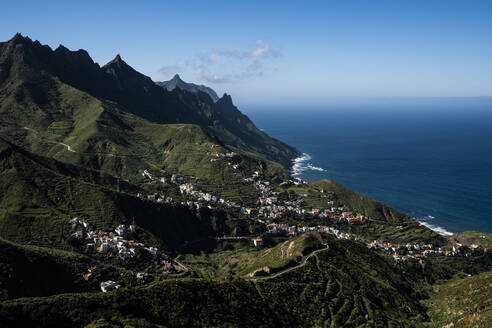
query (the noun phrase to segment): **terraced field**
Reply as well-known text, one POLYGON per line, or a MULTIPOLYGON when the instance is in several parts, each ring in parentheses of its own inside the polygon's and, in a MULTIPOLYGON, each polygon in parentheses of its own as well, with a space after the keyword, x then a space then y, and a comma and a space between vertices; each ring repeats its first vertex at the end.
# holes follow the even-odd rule
POLYGON ((491 327, 492 321, 492 271, 487 272, 463 279, 457 279, 441 284, 434 286, 435 294, 425 303, 429 308, 429 313, 431 320, 430 327, 448 327, 463 328, 467 327, 486 328, 491 327))

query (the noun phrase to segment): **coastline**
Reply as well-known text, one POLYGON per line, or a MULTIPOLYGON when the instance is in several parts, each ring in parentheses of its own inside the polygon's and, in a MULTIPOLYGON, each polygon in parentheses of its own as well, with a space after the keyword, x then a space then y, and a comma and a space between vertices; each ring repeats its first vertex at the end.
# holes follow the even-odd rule
MULTIPOLYGON (((290 171, 293 177, 298 178, 304 179, 302 175, 306 172, 313 171, 323 172, 327 172, 327 170, 321 167, 315 166, 311 161, 312 157, 309 153, 302 152, 301 155, 293 159, 290 171)), ((429 215, 423 218, 412 217, 412 219, 425 226, 435 232, 444 237, 449 237, 460 232, 452 232, 443 227, 427 221, 435 219, 434 216, 429 215)), ((360 192, 352 188, 348 187, 348 188, 353 189, 356 193, 360 193, 360 192)), ((327 179, 331 179, 332 177, 326 176, 327 179)), ((361 193, 362 195, 369 197, 369 196, 361 193)), ((381 202, 386 204, 386 202, 382 201, 381 202)), ((387 204, 392 207, 394 206, 387 204)))

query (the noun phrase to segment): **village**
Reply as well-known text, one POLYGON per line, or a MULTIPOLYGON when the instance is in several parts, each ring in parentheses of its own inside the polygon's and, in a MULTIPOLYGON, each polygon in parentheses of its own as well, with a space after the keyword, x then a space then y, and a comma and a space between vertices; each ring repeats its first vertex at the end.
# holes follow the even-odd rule
MULTIPOLYGON (((349 211, 341 204, 336 204, 333 193, 321 190, 321 197, 325 198, 326 208, 305 208, 304 192, 296 193, 296 199, 287 200, 280 197, 279 192, 272 190, 272 182, 262 179, 260 171, 254 171, 251 176, 243 179, 244 184, 252 184, 259 194, 256 206, 243 206, 199 189, 203 180, 192 177, 187 179, 178 173, 170 176, 156 176, 148 170, 143 170, 142 175, 150 185, 160 184, 176 186, 183 199, 178 204, 197 210, 206 207, 211 209, 225 207, 239 216, 243 215, 257 220, 266 226, 265 236, 292 238, 304 233, 315 232, 329 234, 339 239, 348 239, 366 243, 366 247, 383 252, 392 257, 397 264, 417 262, 422 264, 424 258, 450 256, 481 256, 485 250, 475 244, 469 248, 457 243, 450 249, 436 248, 432 245, 404 244, 393 244, 376 240, 368 242, 355 234, 341 231, 334 227, 326 225, 307 226, 291 225, 279 222, 283 218, 294 216, 298 218, 310 217, 333 223, 338 222, 351 225, 363 224, 369 219, 358 212, 349 211)), ((119 258, 122 262, 138 258, 137 248, 147 251, 150 262, 160 261, 161 273, 172 274, 185 272, 186 268, 171 259, 155 247, 147 247, 142 243, 135 241, 136 224, 127 225, 121 224, 109 232, 95 230, 87 221, 74 217, 69 222, 77 239, 82 241, 86 252, 99 254, 119 258)), ((136 196, 141 199, 166 205, 175 205, 175 200, 171 197, 156 193, 144 195, 139 192, 136 196)), ((223 236, 215 239, 249 239, 255 247, 264 247, 264 241, 262 236, 249 236, 231 237, 223 236)), ((109 280, 100 282, 100 291, 107 292, 121 287, 115 281, 109 280)), ((302 187, 307 183, 301 179, 294 178, 282 183, 302 187)), ((224 158, 229 159, 237 155, 232 152, 215 156, 214 161, 224 158)), ((87 281, 93 273, 91 267, 84 277, 87 281)), ((145 276, 145 272, 137 272, 137 278, 141 279, 145 276)), ((237 171, 239 164, 227 163, 237 171)))
MULTIPOLYGON (((188 200, 181 202, 181 204, 193 208, 199 209, 205 206, 209 208, 219 205, 238 211, 239 213, 269 220, 280 219, 286 216, 293 214, 299 217, 310 216, 327 219, 345 221, 351 224, 356 224, 363 223, 368 219, 361 214, 357 214, 350 211, 344 211, 344 206, 334 206, 335 202, 329 199, 326 204, 331 207, 324 209, 313 208, 310 210, 303 209, 301 204, 305 201, 301 198, 291 201, 278 199, 279 192, 272 191, 269 186, 272 184, 268 181, 262 181, 260 171, 255 171, 252 176, 243 179, 244 182, 252 184, 260 193, 256 207, 245 207, 230 201, 202 191, 197 188, 200 184, 201 179, 196 179, 196 183, 186 182, 183 176, 174 173, 169 180, 165 177, 157 177, 151 174, 148 170, 144 170, 142 175, 150 180, 150 183, 169 183, 178 185, 179 190, 182 195, 191 196, 192 200, 188 200)), ((153 193, 146 196, 138 192, 137 197, 160 203, 173 204, 173 198, 153 193)), ((298 178, 287 181, 295 185, 303 185, 307 183, 298 178)), ((331 193, 325 193, 321 196, 328 198, 334 195, 331 193)), ((227 153, 224 157, 234 156, 234 153, 227 153)))
MULTIPOLYGON (((333 198, 333 193, 321 190, 321 197, 325 198, 328 208, 320 209, 316 208, 306 209, 302 208, 304 201, 301 197, 294 200, 284 200, 279 198, 279 193, 271 189, 271 182, 263 180, 259 171, 255 171, 250 177, 242 179, 246 183, 251 183, 260 193, 256 207, 244 207, 237 204, 198 189, 199 184, 187 183, 181 175, 173 175, 170 182, 177 184, 182 195, 191 196, 193 200, 184 201, 180 204, 193 208, 199 209, 203 207, 213 208, 218 205, 235 210, 240 214, 255 217, 260 222, 265 224, 267 228, 266 235, 281 235, 289 237, 294 237, 301 234, 313 231, 330 234, 337 238, 361 241, 360 237, 326 225, 308 226, 288 225, 284 223, 273 222, 292 215, 299 217, 308 216, 325 220, 329 222, 342 222, 352 225, 363 224, 369 219, 359 213, 345 210, 345 206, 339 204, 335 205, 333 198)), ((374 240, 367 243, 367 247, 384 252, 392 257, 398 263, 421 261, 424 258, 450 256, 481 256, 486 250, 477 245, 473 245, 469 248, 457 243, 450 249, 437 248, 430 244, 425 245, 411 244, 395 244, 374 240)), ((148 194, 147 199, 165 203, 172 203, 172 198, 148 194)), ((293 178, 286 183, 302 187, 306 182, 297 178, 293 178)), ((257 248, 263 246, 263 238, 256 236, 250 239, 257 248)), ((156 178, 147 171, 144 171, 144 175, 153 181, 167 181, 164 177, 156 178)), ((236 154, 228 153, 216 157, 223 158, 233 158, 236 154)), ((229 165, 237 166, 232 164, 228 161, 229 165)), ((138 196, 143 198, 143 194, 138 196)))
MULTIPOLYGON (((138 254, 137 249, 140 248, 148 253, 148 260, 151 262, 159 261, 160 273, 167 274, 177 273, 176 267, 173 262, 165 253, 161 252, 155 247, 147 247, 142 243, 127 239, 126 237, 134 236, 136 232, 136 224, 126 226, 122 224, 117 226, 112 232, 99 231, 95 231, 91 225, 86 221, 78 218, 72 218, 69 222, 72 229, 80 228, 72 235, 83 242, 83 248, 86 253, 96 253, 110 257, 117 257, 122 261, 127 261, 131 259, 138 259, 138 254)), ((103 281, 100 285, 102 292, 110 291, 119 287, 114 281, 103 281)), ((84 276, 85 281, 89 281, 91 277, 94 277, 95 267, 91 267, 84 276)), ((139 272, 135 275, 137 279, 144 279, 145 272, 139 272)))
MULTIPOLYGON (((174 186, 178 189, 183 200, 178 203, 189 208, 199 210, 204 207, 211 209, 218 208, 226 208, 239 216, 243 215, 255 219, 266 226, 265 236, 292 238, 304 233, 315 232, 328 234, 340 239, 348 239, 366 243, 367 247, 384 253, 390 256, 399 264, 417 262, 422 264, 424 258, 450 256, 481 256, 486 250, 474 244, 469 248, 457 243, 450 249, 437 248, 430 244, 425 245, 411 244, 393 244, 377 240, 368 241, 354 234, 343 232, 334 227, 326 225, 306 226, 278 223, 284 218, 293 216, 299 218, 309 217, 333 223, 339 222, 350 225, 356 225, 366 223, 368 218, 359 213, 346 210, 346 207, 335 202, 333 193, 320 190, 321 197, 325 199, 326 208, 303 208, 305 192, 296 193, 296 199, 282 199, 279 192, 272 190, 272 183, 263 179, 259 171, 254 171, 251 176, 243 179, 244 184, 250 184, 258 191, 259 195, 256 206, 243 206, 199 189, 204 180, 193 177, 186 178, 178 173, 170 176, 156 176, 147 169, 141 173, 149 185, 161 184, 174 186)), ((73 235, 83 242, 85 252, 105 255, 109 257, 118 257, 122 262, 137 258, 137 247, 148 252, 150 261, 159 260, 162 268, 162 273, 174 274, 185 269, 154 247, 147 247, 143 244, 128 237, 135 237, 136 224, 126 225, 120 224, 112 231, 108 232, 95 230, 87 221, 75 217, 68 222, 75 231, 73 235)), ((141 199, 171 206, 176 205, 174 198, 157 193, 143 194, 139 192, 136 196, 141 199)), ((263 237, 257 235, 236 237, 230 236, 217 237, 218 240, 249 239, 255 247, 264 247, 263 237)), ((118 288, 118 284, 113 281, 102 281, 100 285, 101 291, 106 292, 118 288)), ((306 182, 296 177, 282 183, 301 187, 306 186, 306 182)), ((233 158, 238 155, 232 152, 224 154, 216 154, 212 161, 233 158)), ((237 171, 239 164, 227 163, 237 171)), ((140 272, 136 275, 142 278, 144 273, 140 272)), ((91 274, 90 270, 84 277, 91 274)))

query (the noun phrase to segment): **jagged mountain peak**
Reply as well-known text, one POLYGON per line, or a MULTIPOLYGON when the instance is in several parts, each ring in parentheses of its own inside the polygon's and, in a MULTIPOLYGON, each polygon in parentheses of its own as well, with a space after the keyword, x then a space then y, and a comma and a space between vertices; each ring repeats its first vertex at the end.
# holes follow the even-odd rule
POLYGON ((18 32, 7 42, 14 42, 12 43, 28 41, 32 41, 29 37, 25 36, 24 36, 19 32, 18 32))
MULTIPOLYGON (((185 82, 178 73, 171 80, 158 85, 147 76, 134 69, 125 62, 118 53, 113 60, 102 67, 93 62, 86 50, 71 51, 61 45, 55 50, 33 41, 19 44, 5 42, 0 44, 0 99, 3 94, 11 100, 10 113, 14 113, 19 122, 26 120, 23 114, 24 102, 29 101, 35 110, 31 120, 41 117, 47 122, 51 122, 56 115, 60 115, 56 108, 67 106, 72 100, 71 96, 63 94, 57 81, 72 87, 104 101, 109 101, 111 105, 150 121, 161 124, 186 123, 199 125, 223 142, 247 151, 257 152, 272 160, 280 162, 286 166, 290 165, 290 160, 299 154, 295 149, 269 137, 256 128, 253 123, 234 106, 229 95, 224 95, 219 103, 213 102, 220 99, 213 90, 204 86, 185 82), (170 90, 179 89, 168 93, 163 88, 170 90), (277 149, 273 154, 271 148, 277 149)), ((68 106, 67 115, 71 115, 72 108, 78 108, 79 103, 68 106)), ((26 37, 16 36, 20 40, 26 40, 26 37)), ((0 110, 0 122, 3 114, 0 110)), ((83 113, 86 108, 79 108, 83 113)))
POLYGON ((183 81, 179 74, 175 74, 172 79, 162 82, 156 82, 156 84, 163 87, 169 91, 171 91, 177 88, 194 93, 202 92, 208 94, 215 103, 219 98, 215 91, 209 87, 203 85, 199 85, 192 83, 190 83, 183 81))
POLYGON ((55 50, 55 51, 64 52, 69 52, 70 50, 68 48, 61 44, 59 44, 59 45, 55 50))
POLYGON ((219 102, 225 105, 228 105, 233 106, 233 103, 232 98, 229 94, 225 93, 223 95, 217 102, 219 102))
POLYGON ((105 67, 113 66, 115 65, 121 67, 131 67, 122 59, 120 54, 117 54, 114 59, 113 59, 104 66, 105 67))

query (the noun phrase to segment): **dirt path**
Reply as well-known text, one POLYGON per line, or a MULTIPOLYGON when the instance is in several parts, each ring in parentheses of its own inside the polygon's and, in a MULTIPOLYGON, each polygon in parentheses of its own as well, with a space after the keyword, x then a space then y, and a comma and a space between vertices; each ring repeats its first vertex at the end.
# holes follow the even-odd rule
POLYGON ((58 144, 63 146, 66 147, 67 151, 83 155, 97 155, 101 156, 118 157, 122 158, 129 157, 139 157, 135 155, 117 155, 109 153, 105 153, 95 152, 91 153, 87 152, 79 152, 75 150, 69 145, 62 142, 51 141, 45 140, 44 141, 42 137, 40 137, 37 131, 31 128, 27 127, 23 127, 24 129, 34 133, 38 135, 37 138, 43 141, 43 142, 50 143, 58 144))
POLYGON ((67 150, 74 153, 78 153, 76 151, 71 148, 71 146, 64 143, 59 142, 59 144, 63 145, 63 146, 67 147, 67 150))
POLYGON ((242 278, 248 281, 266 280, 270 279, 275 278, 286 273, 299 268, 305 265, 308 259, 314 255, 322 251, 329 249, 329 245, 325 245, 324 244, 325 248, 319 249, 314 251, 307 255, 303 257, 299 264, 295 266, 287 268, 273 274, 267 276, 249 277, 244 277, 242 278))

